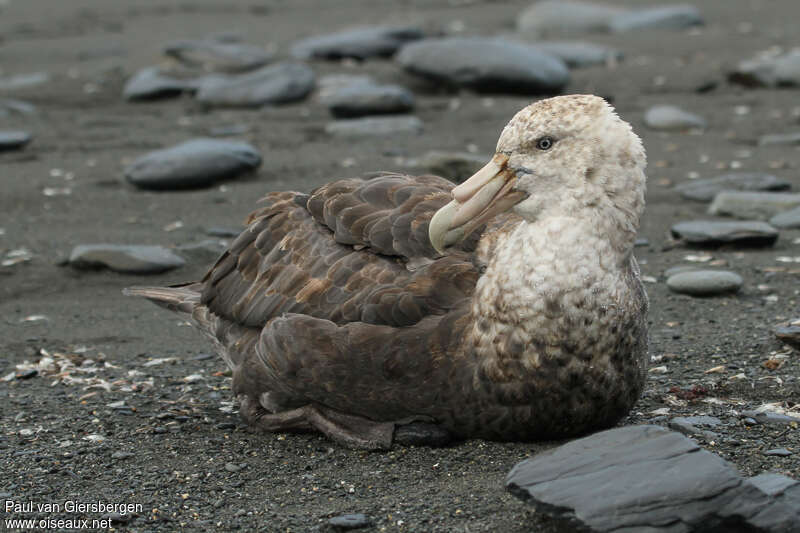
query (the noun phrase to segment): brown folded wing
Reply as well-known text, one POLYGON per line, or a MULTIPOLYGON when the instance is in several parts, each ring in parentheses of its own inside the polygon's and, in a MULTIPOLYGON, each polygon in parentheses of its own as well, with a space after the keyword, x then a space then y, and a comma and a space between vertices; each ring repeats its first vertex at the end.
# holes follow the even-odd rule
POLYGON ((204 278, 201 302, 217 315, 245 326, 262 327, 271 319, 288 312, 329 320, 338 325, 354 322, 399 326, 414 325, 426 316, 446 313, 472 294, 479 273, 472 256, 478 236, 468 239, 445 257, 440 257, 431 246, 428 237, 428 225, 434 212, 450 200, 451 182, 434 176, 412 176, 383 173, 371 177, 336 181, 319 188, 308 195, 292 192, 269 193, 262 201, 265 205, 250 215, 247 227, 204 278))

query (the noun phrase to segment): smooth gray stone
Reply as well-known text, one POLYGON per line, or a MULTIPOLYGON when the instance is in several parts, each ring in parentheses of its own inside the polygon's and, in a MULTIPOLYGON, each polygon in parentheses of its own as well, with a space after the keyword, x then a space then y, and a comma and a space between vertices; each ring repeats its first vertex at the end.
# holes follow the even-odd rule
POLYGON ((328 520, 329 525, 338 530, 347 530, 363 528, 370 525, 370 520, 366 515, 359 513, 357 514, 346 514, 333 517, 328 520))
POLYGON ((364 138, 376 136, 386 136, 390 135, 420 133, 423 129, 422 122, 415 116, 403 116, 401 117, 374 117, 338 120, 328 124, 325 129, 328 134, 339 137, 350 138, 364 138))
POLYGON ((764 451, 764 456, 770 456, 787 457, 792 455, 792 452, 785 448, 777 448, 764 451))
POLYGON ((239 43, 224 42, 217 40, 182 40, 167 44, 164 49, 165 55, 173 57, 186 65, 219 72, 240 72, 252 70, 263 66, 272 60, 273 54, 262 48, 257 46, 239 43))
POLYGON ((767 220, 780 213, 800 206, 800 194, 772 192, 720 191, 714 198, 708 209, 709 214, 732 216, 736 218, 745 219, 767 220))
POLYGON ((212 106, 245 107, 257 107, 269 104, 282 104, 304 99, 314 88, 315 76, 312 70, 304 64, 284 62, 262 68, 249 73, 233 76, 214 76, 206 78, 200 85, 196 96, 199 101, 212 106))
POLYGON ((710 202, 716 194, 723 190, 760 191, 782 191, 791 189, 791 183, 770 174, 762 173, 730 173, 712 178, 692 180, 675 186, 675 190, 679 192, 681 196, 687 199, 705 202, 710 202))
POLYGON ((344 87, 333 93, 322 98, 323 103, 327 105, 332 115, 338 118, 351 118, 372 115, 405 113, 413 110, 415 101, 412 93, 400 85, 376 85, 365 83, 355 83, 344 87))
POLYGON ((775 329, 775 334, 779 340, 796 348, 800 349, 800 326, 786 325, 788 326, 780 326, 775 329))
POLYGON ((668 426, 669 428, 689 436, 700 436, 710 440, 718 438, 720 434, 710 431, 701 429, 696 426, 701 425, 712 425, 710 424, 701 424, 703 423, 691 419, 697 419, 701 417, 675 417, 669 421, 668 426))
POLYGON ((753 410, 741 411, 741 417, 749 417, 755 419, 759 424, 774 425, 789 425, 799 423, 800 418, 772 412, 764 411, 761 412, 753 410))
POLYGON ((24 101, 15 99, 0 99, 0 116, 5 116, 5 114, 14 113, 22 115, 33 115, 37 113, 37 109, 34 105, 24 101))
POLYGON ((616 6, 586 2, 572 1, 546 0, 537 2, 521 13, 517 19, 517 28, 522 31, 529 31, 538 34, 604 32, 609 31, 611 20, 630 11, 616 6))
POLYGON ((674 237, 682 239, 691 244, 713 245, 730 244, 736 244, 748 246, 771 246, 777 241, 779 233, 775 228, 762 221, 710 221, 696 220, 677 223, 671 227, 671 232, 674 237))
POLYGON ((11 90, 26 89, 41 85, 49 81, 50 81, 50 75, 46 72, 33 72, 35 73, 20 74, 2 77, 0 77, 0 90, 11 90))
POLYGON ((699 11, 695 6, 687 4, 680 4, 640 9, 614 17, 610 22, 610 28, 612 32, 619 33, 635 30, 652 30, 657 29, 680 30, 705 23, 699 11))
POLYGON ((185 264, 183 259, 168 249, 160 246, 141 245, 92 244, 94 245, 79 245, 72 249, 69 260, 70 265, 78 269, 104 267, 116 272, 134 274, 154 274, 174 269, 185 264))
POLYGON ((702 117, 671 105, 658 105, 647 110, 644 116, 644 121, 646 125, 652 129, 659 130, 683 130, 693 128, 706 128, 707 122, 702 117))
POLYGON ((433 173, 446 178, 456 183, 460 183, 470 177, 484 166, 490 161, 491 157, 484 155, 478 155, 466 152, 429 151, 416 161, 417 166, 424 168, 433 173))
POLYGON ((261 163, 261 156, 255 148, 247 143, 204 138, 197 138, 172 147, 151 152, 140 157, 125 169, 125 176, 133 185, 144 189, 167 190, 206 187, 224 179, 233 178, 258 167, 261 163))
POLYGON ((781 212, 770 218, 769 223, 777 228, 788 229, 795 229, 800 228, 800 207, 781 212))
POLYGON ((790 87, 800 85, 800 49, 794 49, 784 54, 776 55, 764 55, 741 62, 736 69, 728 75, 729 81, 749 87, 790 87))
POLYGON ((780 134, 771 134, 762 136, 758 139, 758 143, 760 146, 775 145, 800 145, 800 132, 792 132, 794 133, 780 134))
POLYGON ((4 130, 0 130, 0 151, 13 150, 19 149, 25 146, 31 141, 32 137, 30 133, 24 131, 4 130))
POLYGON ((796 485, 774 481, 742 478, 734 467, 718 456, 701 448, 690 439, 658 426, 644 425, 612 429, 573 441, 518 463, 506 477, 506 487, 514 495, 534 506, 537 511, 567 522, 569 526, 597 532, 684 533, 706 531, 739 531, 785 533, 796 530, 800 514, 794 503, 796 485))
POLYGON ((423 38, 424 34, 421 28, 414 26, 369 26, 355 28, 330 34, 307 38, 294 43, 290 49, 290 53, 295 57, 303 59, 314 59, 337 60, 345 58, 352 58, 362 60, 374 57, 390 57, 400 48, 409 42, 423 38))
POLYGON ((143 100, 176 96, 184 92, 196 90, 200 82, 196 79, 186 79, 174 76, 162 71, 160 67, 148 67, 139 71, 128 79, 123 89, 123 97, 128 100, 143 100))
POLYGON ((618 50, 597 44, 579 41, 539 41, 531 44, 543 52, 557 57, 564 61, 569 68, 577 68, 598 65, 605 65, 612 61, 618 61, 623 58, 623 54, 618 50))
POLYGON ((492 38, 471 37, 458 38, 425 39, 405 46, 396 56, 396 60, 408 72, 449 87, 461 87, 483 92, 527 94, 557 93, 569 82, 569 71, 561 59, 538 50, 536 46, 492 38))
POLYGON ((743 283, 743 279, 738 274, 728 271, 706 270, 694 270, 675 274, 669 277, 666 282, 668 287, 675 292, 696 296, 711 296, 737 292, 741 287, 743 283))

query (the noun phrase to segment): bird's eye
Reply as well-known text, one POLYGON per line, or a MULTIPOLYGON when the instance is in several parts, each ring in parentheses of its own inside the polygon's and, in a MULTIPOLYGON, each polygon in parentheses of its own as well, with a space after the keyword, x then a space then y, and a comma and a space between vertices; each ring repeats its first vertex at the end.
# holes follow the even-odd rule
POLYGON ((545 136, 538 139, 536 144, 537 148, 544 151, 548 150, 552 147, 555 142, 550 136, 545 136))

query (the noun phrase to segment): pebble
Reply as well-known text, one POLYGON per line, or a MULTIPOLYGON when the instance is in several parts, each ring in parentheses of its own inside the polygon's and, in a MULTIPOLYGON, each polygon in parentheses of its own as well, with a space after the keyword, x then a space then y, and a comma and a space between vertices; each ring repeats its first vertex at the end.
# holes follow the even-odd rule
POLYGON ((38 375, 38 369, 27 369, 16 372, 15 378, 19 380, 26 380, 34 377, 38 375))
POLYGON ((692 128, 705 128, 707 124, 706 120, 699 116, 672 105, 658 105, 647 110, 644 116, 644 121, 647 126, 655 130, 684 130, 692 128))
POLYGON ((714 198, 708 210, 709 214, 732 216, 736 218, 745 219, 767 220, 780 213, 800 206, 800 194, 772 192, 726 191, 721 191, 714 198))
POLYGON ((127 523, 134 519, 134 515, 131 513, 123 513, 113 512, 111 513, 106 513, 101 515, 100 518, 109 520, 113 523, 127 523))
POLYGON ((800 418, 767 411, 761 411, 749 410, 747 411, 742 411, 740 416, 747 418, 751 418, 755 420, 760 424, 773 425, 788 425, 800 423, 800 418))
POLYGON ((668 422, 668 427, 681 433, 688 436, 701 436, 708 440, 712 440, 718 438, 720 434, 710 431, 701 429, 695 426, 701 425, 712 426, 718 425, 722 422, 714 417, 675 417, 668 422))
POLYGON ((248 71, 263 66, 272 60, 273 54, 261 47, 240 43, 225 42, 217 40, 182 40, 167 44, 164 49, 164 54, 173 57, 185 65, 193 67, 201 67, 205 70, 219 72, 237 72, 248 71))
POLYGON ((460 87, 482 92, 525 94, 558 93, 569 81, 569 73, 564 61, 541 51, 535 46, 494 38, 483 38, 479 37, 455 38, 426 39, 407 45, 397 54, 396 59, 407 72, 451 88, 460 87))
POLYGON ((598 532, 627 531, 706 531, 709 523, 725 523, 725 531, 789 532, 800 520, 800 506, 794 503, 800 499, 800 483, 785 476, 774 474, 743 478, 732 465, 717 455, 701 448, 687 437, 655 425, 636 425, 603 431, 540 453, 515 465, 506 478, 506 488, 515 496, 533 506, 536 511, 556 518, 571 530, 583 529, 598 532))
POLYGON ((531 32, 538 34, 565 33, 601 32, 609 32, 612 19, 630 12, 622 7, 575 1, 544 0, 535 3, 519 15, 517 19, 517 28, 522 31, 531 32))
POLYGON ((701 245, 710 245, 733 244, 748 246, 771 246, 777 241, 779 233, 773 226, 761 221, 712 221, 697 220, 678 223, 672 226, 671 232, 674 237, 682 239, 690 244, 701 245))
POLYGON ((800 326, 786 325, 788 326, 780 326, 775 329, 775 333, 778 339, 785 343, 790 345, 800 350, 800 326))
POLYGON ((224 469, 228 472, 235 473, 240 471, 243 467, 239 465, 237 465, 229 462, 225 464, 224 469))
POLYGON ((168 433, 168 432, 167 428, 159 426, 153 429, 153 433, 156 434, 164 434, 168 433))
POLYGON ((368 83, 354 83, 321 97, 322 102, 327 106, 332 115, 338 118, 351 118, 372 115, 405 113, 413 110, 415 102, 413 94, 405 88, 398 85, 375 85, 368 83))
POLYGON ((728 74, 729 81, 749 87, 767 87, 796 86, 800 85, 800 49, 794 49, 784 54, 769 53, 741 62, 734 71, 728 74))
POLYGON ((229 76, 207 76, 199 85, 196 97, 198 101, 213 106, 244 107, 256 107, 294 102, 304 99, 314 88, 315 78, 314 72, 306 65, 301 63, 283 62, 244 74, 229 76))
POLYGON ((226 430, 236 429, 236 424, 231 422, 222 422, 224 423, 220 423, 215 426, 217 429, 226 430))
POLYGON ((329 525, 340 530, 346 530, 357 529, 369 526, 371 522, 365 514, 357 513, 359 514, 346 514, 333 517, 328 520, 329 525))
POLYGON ((163 272, 177 268, 185 264, 184 260, 170 250, 161 246, 147 245, 92 244, 75 246, 71 252, 69 259, 69 265, 79 269, 86 269, 104 267, 116 272, 132 274, 153 274, 163 272))
POLYGON ((414 165, 424 168, 433 173, 446 178, 456 183, 461 183, 483 167, 490 160, 489 156, 463 152, 429 151, 416 161, 414 165))
POLYGON ((313 37, 301 40, 293 44, 290 49, 290 53, 295 57, 303 59, 312 59, 337 60, 348 58, 363 60, 374 57, 390 57, 400 48, 409 42, 423 38, 424 34, 421 28, 414 26, 368 26, 355 28, 335 33, 313 37))
POLYGON ((123 97, 130 101, 145 100, 176 96, 184 92, 196 90, 200 82, 195 79, 185 79, 163 72, 160 67, 146 67, 129 78, 123 89, 123 97))
POLYGON ((0 100, 0 116, 5 116, 11 113, 15 113, 21 115, 33 115, 37 113, 37 109, 34 105, 24 101, 15 99, 8 99, 4 98, 0 100))
POLYGON ((637 30, 680 30, 703 24, 705 23, 699 11, 695 6, 687 4, 660 6, 640 9, 613 17, 609 26, 611 31, 615 33, 637 30))
POLYGON ((198 138, 164 149, 151 152, 138 158, 125 169, 125 176, 132 184, 142 189, 169 190, 204 187, 209 186, 223 179, 235 178, 260 166, 262 159, 260 154, 254 147, 247 143, 206 138, 198 138))
POLYGON ((127 459, 131 457, 135 456, 135 454, 130 452, 118 451, 113 453, 112 453, 111 457, 112 459, 121 460, 127 459))
POLYGON ((800 228, 800 207, 796 207, 796 208, 781 212, 773 216, 769 221, 770 224, 775 227, 785 229, 795 229, 800 228))
POLYGON ((772 456, 787 457, 792 455, 792 452, 785 448, 777 448, 775 449, 771 449, 763 452, 765 456, 772 456))
POLYGON ((613 62, 619 61, 623 58, 623 54, 618 50, 601 45, 587 42, 577 41, 538 41, 533 44, 536 48, 547 54, 555 56, 561 59, 569 68, 578 68, 599 65, 603 65, 613 62))
POLYGON ((7 90, 11 91, 19 89, 26 89, 47 83, 50 79, 50 75, 46 72, 33 72, 35 73, 18 74, 4 77, 0 77, 0 90, 7 90))
POLYGON ((693 180, 674 186, 683 198, 704 202, 710 202, 716 194, 724 190, 757 191, 783 191, 791 188, 791 183, 770 174, 758 172, 751 173, 730 173, 711 178, 693 180))
POLYGON ((30 133, 22 131, 6 130, 0 130, 0 151, 13 150, 19 149, 25 146, 31 141, 32 137, 30 133))
POLYGON ((675 292, 695 296, 710 296, 736 292, 740 289, 743 283, 743 279, 736 273, 729 271, 703 270, 695 270, 693 271, 683 272, 670 276, 666 282, 668 287, 675 292))
POLYGON ((758 141, 758 145, 762 146, 775 145, 800 145, 800 132, 791 132, 793 133, 779 134, 770 134, 759 137, 758 141))
POLYGON ((346 138, 363 138, 377 136, 385 136, 399 134, 407 134, 420 133, 423 129, 423 123, 415 116, 403 116, 401 117, 374 117, 337 120, 326 125, 325 130, 330 135, 346 138))

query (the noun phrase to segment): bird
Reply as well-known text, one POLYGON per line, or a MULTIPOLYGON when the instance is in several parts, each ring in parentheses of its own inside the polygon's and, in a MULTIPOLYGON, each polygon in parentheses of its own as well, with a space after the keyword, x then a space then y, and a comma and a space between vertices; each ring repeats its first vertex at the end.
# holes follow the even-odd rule
POLYGON ((270 432, 316 431, 349 448, 384 450, 396 445, 441 445, 460 440, 532 441, 570 438, 616 425, 632 408, 644 389, 648 353, 647 298, 633 249, 645 203, 646 157, 641 140, 606 100, 594 95, 563 95, 535 101, 515 114, 500 134, 495 153, 483 168, 458 186, 439 176, 381 172, 333 181, 308 192, 269 192, 246 220, 246 225, 200 281, 165 287, 130 287, 124 293, 140 296, 188 317, 213 343, 232 373, 231 391, 239 401, 240 416, 254 428, 270 432))

